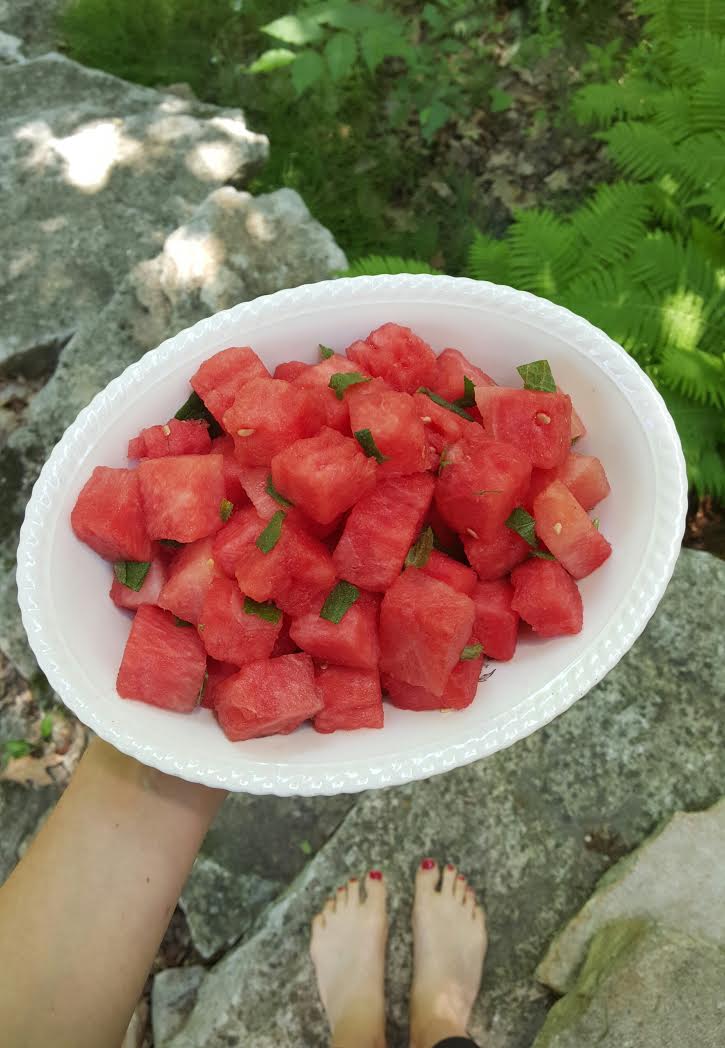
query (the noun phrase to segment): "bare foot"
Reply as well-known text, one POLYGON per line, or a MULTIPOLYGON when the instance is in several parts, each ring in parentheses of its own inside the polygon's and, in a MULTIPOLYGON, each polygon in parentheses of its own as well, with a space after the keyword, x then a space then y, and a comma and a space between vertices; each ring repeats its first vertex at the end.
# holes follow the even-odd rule
POLYGON ((487 943, 485 915, 465 877, 451 864, 446 865, 441 876, 437 864, 432 859, 424 859, 418 869, 412 920, 414 944, 413 976, 410 1001, 410 1048, 430 1048, 445 1038, 466 1035, 468 1020, 479 989, 487 943))
POLYGON ((385 1048, 384 968, 387 932, 386 894, 381 872, 372 870, 365 879, 366 900, 362 899, 359 882, 354 877, 337 890, 336 897, 328 900, 322 912, 313 919, 310 951, 315 969, 319 992, 331 1028, 333 1048, 385 1048))

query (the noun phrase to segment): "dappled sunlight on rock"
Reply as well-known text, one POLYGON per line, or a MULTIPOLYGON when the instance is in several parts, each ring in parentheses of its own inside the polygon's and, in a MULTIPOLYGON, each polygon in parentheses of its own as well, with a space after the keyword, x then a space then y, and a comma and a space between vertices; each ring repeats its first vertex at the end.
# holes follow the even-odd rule
POLYGON ((33 150, 24 163, 28 169, 47 167, 58 157, 65 163, 63 177, 66 182, 85 193, 95 193, 106 187, 114 164, 128 164, 141 152, 141 143, 124 134, 119 120, 93 121, 67 136, 57 139, 44 121, 37 121, 20 128, 15 135, 17 140, 32 144, 33 150))
POLYGON ((275 235, 275 231, 267 216, 259 210, 251 210, 248 215, 245 221, 245 228, 248 234, 255 239, 261 241, 271 241, 275 235))
POLYGON ((165 283, 169 281, 178 289, 189 290, 200 287, 214 279, 223 263, 225 256, 225 248, 223 242, 214 234, 192 232, 182 227, 168 238, 165 245, 165 283))
POLYGON ((195 177, 203 181, 219 182, 229 179, 233 176, 238 164, 236 148, 225 142, 205 142, 199 144, 192 149, 185 161, 187 167, 195 177))

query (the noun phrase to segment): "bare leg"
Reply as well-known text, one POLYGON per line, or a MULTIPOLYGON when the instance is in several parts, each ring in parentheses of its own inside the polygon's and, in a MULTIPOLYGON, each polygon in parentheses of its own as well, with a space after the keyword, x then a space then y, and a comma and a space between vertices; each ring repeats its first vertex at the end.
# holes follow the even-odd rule
POLYGON ((384 964, 387 933, 386 894, 382 876, 378 871, 372 871, 365 879, 365 901, 361 894, 361 885, 354 877, 338 890, 312 922, 311 953, 316 973, 319 992, 331 1029, 333 1048, 385 1048, 384 964))
POLYGON ((467 1023, 480 986, 487 941, 484 911, 477 903, 473 890, 453 865, 448 864, 441 874, 435 861, 425 859, 417 871, 413 915, 414 957, 410 1004, 410 1048, 431 1048, 446 1037, 466 1036, 467 1023))

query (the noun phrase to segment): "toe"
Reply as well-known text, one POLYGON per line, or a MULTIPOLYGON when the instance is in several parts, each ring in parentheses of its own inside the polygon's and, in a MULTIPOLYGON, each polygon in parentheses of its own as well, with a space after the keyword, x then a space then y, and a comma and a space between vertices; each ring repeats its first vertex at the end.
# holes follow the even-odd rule
POLYGON ((476 897, 473 889, 469 884, 461 894, 461 899, 462 905, 470 911, 472 911, 476 903, 476 897))
POLYGON ((319 913, 312 919, 311 931, 313 939, 321 934, 325 927, 325 918, 323 913, 319 913))
POLYGON ((460 901, 464 899, 467 887, 467 880, 464 874, 457 873, 453 887, 454 897, 460 901))
POLYGON ((322 915, 325 919, 329 918, 335 914, 336 910, 336 901, 334 897, 328 898, 322 911, 322 915))
POLYGON ((440 873, 438 865, 434 859, 430 858, 424 858, 420 863, 417 869, 415 887, 417 896, 433 892, 436 888, 438 884, 440 873))
POLYGON ((348 880, 346 888, 347 892, 347 900, 349 906, 355 906, 359 905, 361 900, 360 897, 359 882, 356 877, 353 877, 348 880))
POLYGON ((366 901, 368 905, 385 907, 386 894, 385 882, 381 871, 374 869, 369 872, 365 879, 365 883, 366 901))
POLYGON ((346 906, 348 901, 347 884, 343 884, 338 887, 336 893, 336 905, 338 910, 346 906))
POLYGON ((454 864, 448 862, 444 868, 441 886, 441 894, 454 894, 455 892, 456 880, 458 872, 454 864))

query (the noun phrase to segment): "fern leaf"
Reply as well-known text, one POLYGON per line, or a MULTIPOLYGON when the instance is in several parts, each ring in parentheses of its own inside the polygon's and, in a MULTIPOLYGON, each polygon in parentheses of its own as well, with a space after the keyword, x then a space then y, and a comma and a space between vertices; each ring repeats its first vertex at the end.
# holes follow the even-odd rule
POLYGON ((609 270, 595 270, 574 280, 559 300, 575 312, 585 317, 620 343, 644 366, 655 364, 658 359, 657 345, 661 326, 660 302, 646 287, 632 284, 620 266, 609 270))
POLYGON ((580 241, 581 265, 584 270, 594 265, 610 266, 626 258, 645 234, 645 224, 650 214, 648 195, 642 186, 625 182, 618 182, 611 185, 600 185, 592 198, 571 215, 571 223, 580 241))
POLYGON ((662 41, 674 41, 680 34, 704 32, 725 35, 725 6, 718 0, 636 0, 635 6, 636 12, 648 19, 647 32, 662 41))
POLYGON ((691 93, 682 88, 674 88, 661 92, 654 101, 652 114, 654 125, 662 131, 674 142, 679 142, 691 135, 693 128, 693 117, 691 93))
POLYGON ((725 131, 725 67, 708 70, 704 77, 692 90, 690 119, 691 127, 691 133, 701 133, 711 131, 725 131))
POLYGON ((576 92, 572 105, 575 118, 581 123, 591 123, 604 128, 616 119, 626 119, 643 117, 652 112, 657 95, 657 89, 650 81, 632 76, 617 82, 586 85, 576 92))
POLYGON ((711 187, 701 198, 702 203, 707 207, 714 223, 720 228, 725 229, 725 185, 721 184, 711 187))
MULTIPOLYGON (((685 455, 690 483, 701 494, 709 493, 721 497, 725 496, 725 418, 719 409, 698 404, 665 386, 661 391, 677 428, 685 455)), ((656 382, 659 376, 655 370, 653 377, 656 382)))
POLYGON ((349 277, 385 275, 410 273, 415 274, 425 273, 432 274, 440 274, 440 271, 421 261, 393 256, 370 255, 354 260, 346 270, 340 272, 335 275, 349 277))
POLYGON ((725 133, 714 131, 691 136, 677 148, 677 171, 688 181, 692 192, 698 189, 706 190, 725 181, 725 133))
POLYGON ((649 124, 622 121, 598 136, 607 142, 609 155, 625 174, 638 180, 656 179, 680 170, 677 154, 667 135, 649 124))
POLYGON ((576 272, 580 257, 575 247, 575 232, 571 226, 556 217, 551 211, 532 209, 516 213, 514 222, 508 233, 511 278, 515 285, 550 298, 556 297, 558 291, 566 285, 576 272))
POLYGON ((725 38, 706 31, 702 31, 678 36, 672 43, 672 50, 670 66, 673 81, 680 86, 690 86, 695 84, 702 78, 703 70, 721 68, 725 66, 725 38))
POLYGON ((658 377, 662 383, 692 400, 718 408, 725 408, 725 360, 720 356, 702 352, 696 349, 686 351, 669 346, 664 350, 658 369, 658 377))
POLYGON ((510 283, 509 244, 505 241, 497 240, 476 231, 468 252, 467 269, 468 275, 475 279, 491 281, 495 283, 506 284, 510 283))

